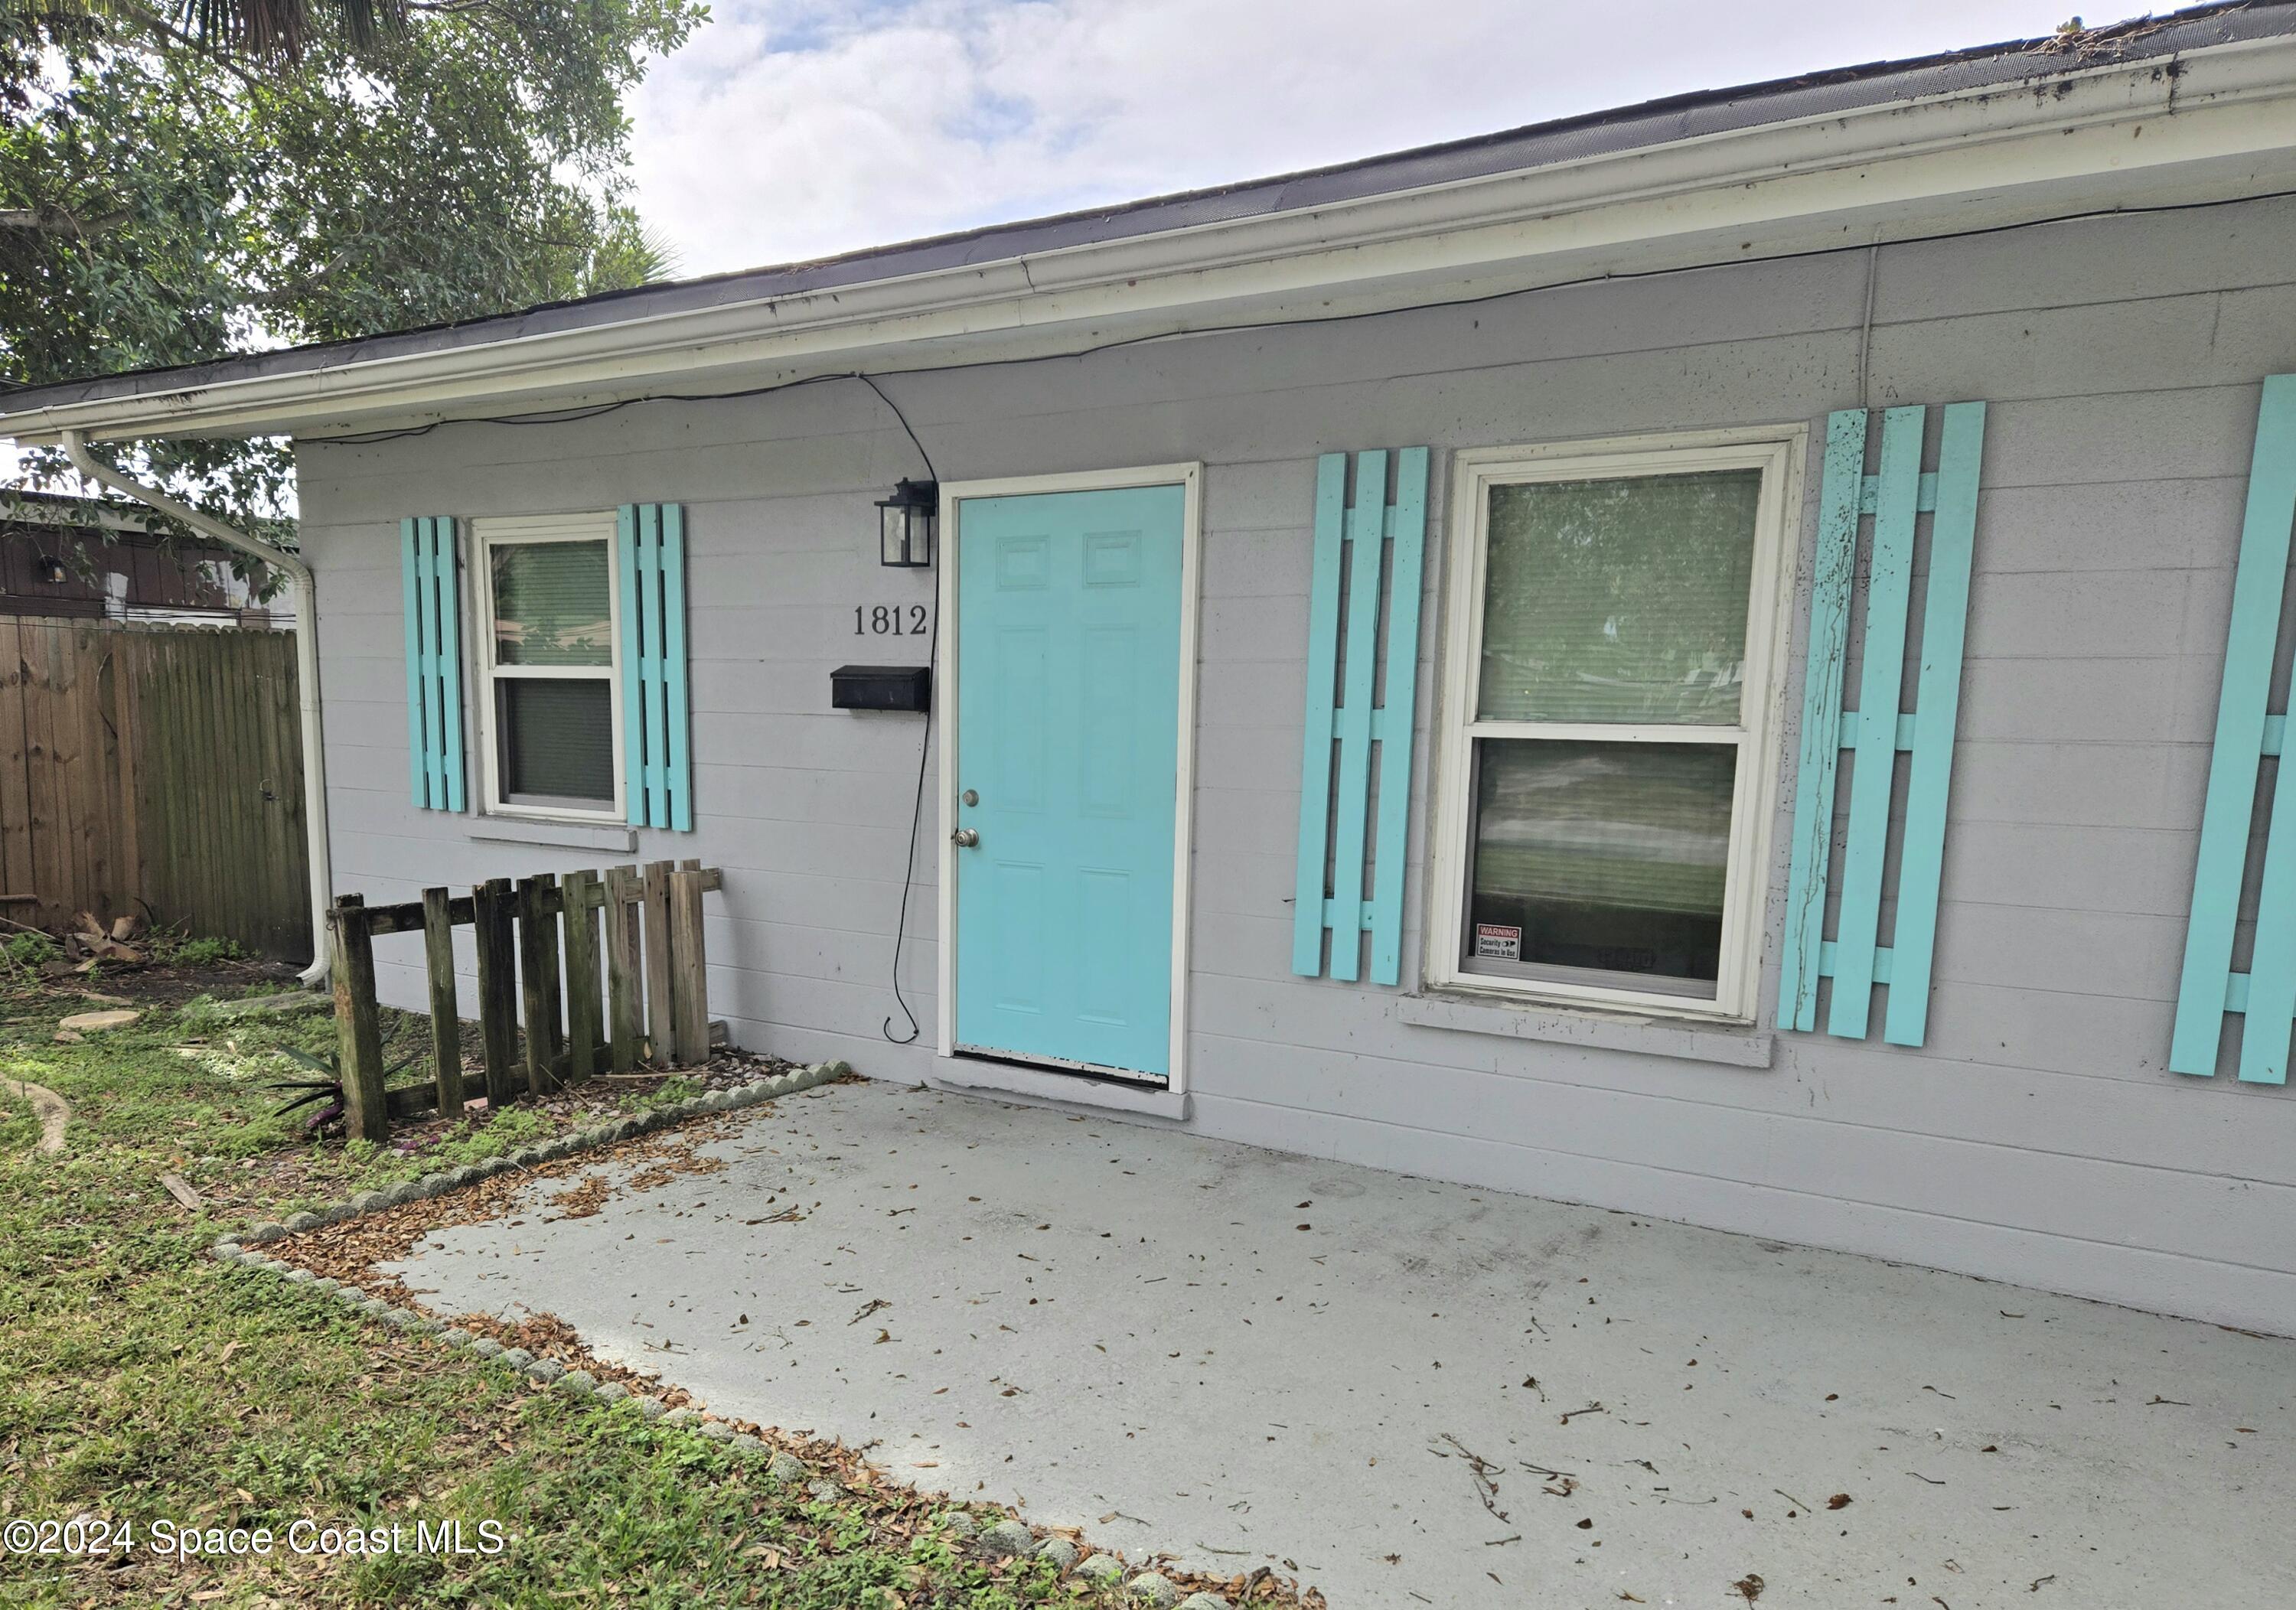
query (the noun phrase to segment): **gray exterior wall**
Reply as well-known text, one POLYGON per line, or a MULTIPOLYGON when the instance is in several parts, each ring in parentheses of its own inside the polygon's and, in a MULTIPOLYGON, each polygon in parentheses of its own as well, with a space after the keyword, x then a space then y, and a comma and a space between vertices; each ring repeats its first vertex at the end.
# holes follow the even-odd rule
MULTIPOLYGON (((2296 205, 2276 201, 1883 249, 1871 263, 1864 252, 1580 288, 1307 329, 1230 334, 1028 365, 906 377, 887 382, 949 481, 1196 460, 1206 463, 1190 1034, 1191 1128, 1267 1146, 1883 1256, 2275 1331, 2296 1333, 2296 1091, 2164 1071, 2260 377, 2296 367, 2296 205), (1920 1051, 1786 1034, 1767 1069, 1675 1056, 1681 1036, 1618 1027, 1603 1047, 1408 1022, 1425 893, 1414 852, 1401 991, 1295 978, 1288 971, 1315 454, 1423 443, 1443 449, 1792 421, 1845 406, 1974 399, 1991 405, 1929 1042, 1920 1051)), ((641 833, 639 857, 695 855, 726 870, 709 922, 712 1006, 745 1045, 913 1082, 932 1074, 936 846, 930 790, 900 976, 924 1035, 905 1050, 880 1036, 921 733, 917 719, 832 713, 827 673, 838 663, 923 658, 923 645, 853 636, 853 605, 931 601, 931 576, 877 566, 869 503, 920 465, 884 407, 862 386, 832 382, 750 402, 645 405, 547 429, 457 426, 387 445, 301 447, 304 529, 318 579, 336 882, 379 902, 422 887, 629 858, 474 838, 477 822, 409 805, 396 521, 405 513, 532 513, 660 499, 687 505, 696 833, 641 833)), ((1438 498, 1427 591, 1414 845, 1424 841, 1427 736, 1440 665, 1447 514, 1438 498)), ((1786 717, 1775 757, 1789 802, 1813 516, 1805 509, 1786 717)), ((386 998, 421 1006, 420 941, 379 946, 386 998)), ((1786 834, 1775 834, 1763 1001, 1774 1000, 1786 834)))

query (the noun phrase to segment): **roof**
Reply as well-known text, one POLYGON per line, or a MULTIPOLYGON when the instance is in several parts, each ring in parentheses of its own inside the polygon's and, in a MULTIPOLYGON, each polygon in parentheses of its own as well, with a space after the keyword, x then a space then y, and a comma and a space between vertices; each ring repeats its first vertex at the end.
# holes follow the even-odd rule
POLYGON ((108 499, 51 493, 20 487, 0 488, 0 523, 62 527, 145 533, 152 512, 142 506, 108 499))
POLYGON ((1880 62, 1664 99, 1286 175, 947 234, 813 261, 722 274, 543 305, 495 316, 247 355, 199 364, 138 371, 0 392, 0 420, 37 410, 402 359, 896 282, 947 271, 1418 192, 1725 134, 2058 78, 2103 65, 2170 61, 2205 48, 2296 35, 2296 0, 2243 0, 2049 38, 2015 40, 1906 61, 1880 62))

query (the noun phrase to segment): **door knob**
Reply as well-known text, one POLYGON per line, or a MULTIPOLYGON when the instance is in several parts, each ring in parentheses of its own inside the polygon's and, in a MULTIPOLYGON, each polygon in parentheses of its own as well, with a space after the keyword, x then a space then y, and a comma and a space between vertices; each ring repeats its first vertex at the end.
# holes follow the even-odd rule
POLYGON ((980 840, 977 830, 968 828, 958 828, 952 832, 952 842, 960 848, 976 847, 980 840))

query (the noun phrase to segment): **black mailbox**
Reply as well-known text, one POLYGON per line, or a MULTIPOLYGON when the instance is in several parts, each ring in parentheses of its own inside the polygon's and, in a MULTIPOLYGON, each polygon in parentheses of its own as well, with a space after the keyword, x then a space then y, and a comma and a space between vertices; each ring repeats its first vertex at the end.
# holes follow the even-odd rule
POLYGON ((924 712, 930 709, 931 671, 929 666, 846 666, 832 670, 832 707, 837 709, 906 712, 924 712))

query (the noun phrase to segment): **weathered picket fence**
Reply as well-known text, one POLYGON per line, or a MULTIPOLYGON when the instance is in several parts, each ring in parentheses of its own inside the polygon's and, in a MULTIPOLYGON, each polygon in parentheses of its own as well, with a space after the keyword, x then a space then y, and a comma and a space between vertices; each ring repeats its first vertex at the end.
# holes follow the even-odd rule
POLYGON ((357 894, 340 897, 327 916, 340 1071, 349 1133, 381 1142, 391 1119, 430 1110, 459 1116, 468 1099, 483 1094, 491 1108, 606 1070, 627 1075, 640 1065, 692 1067, 705 1061, 724 1031, 708 1017, 702 896, 723 887, 719 870, 667 862, 488 881, 457 897, 443 887, 426 889, 418 902, 369 907, 357 894), (436 1075, 431 1085, 387 1090, 375 983, 374 939, 408 931, 423 934, 436 1075), (483 1073, 463 1075, 452 929, 474 928, 483 1073))

